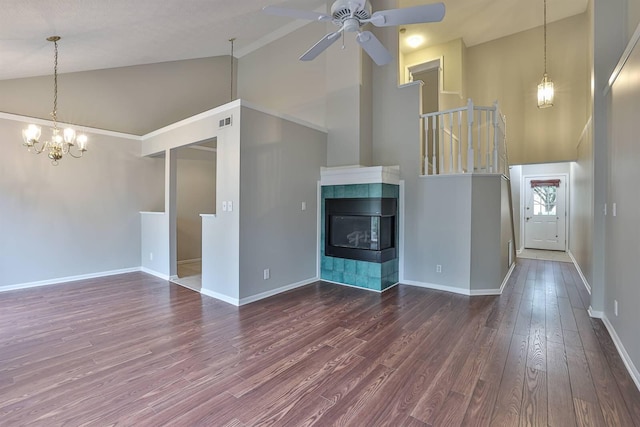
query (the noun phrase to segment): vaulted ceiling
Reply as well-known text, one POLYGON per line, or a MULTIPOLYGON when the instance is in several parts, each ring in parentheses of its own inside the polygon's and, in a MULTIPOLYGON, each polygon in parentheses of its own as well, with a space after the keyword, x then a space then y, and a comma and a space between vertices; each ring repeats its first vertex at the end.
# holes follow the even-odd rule
MULTIPOLYGON (((0 80, 51 74, 52 47, 45 39, 52 35, 60 35, 60 72, 64 73, 226 55, 230 52, 229 38, 235 38, 235 56, 239 57, 305 23, 291 19, 264 15, 260 10, 268 4, 310 10, 321 9, 332 3, 324 0, 135 0, 32 0, 28 1, 0 0, 0 80)), ((462 37, 469 46, 542 25, 542 0, 444 0, 447 10, 444 21, 436 24, 408 26, 406 36, 419 32, 427 37, 427 43, 435 44, 462 37)), ((548 0, 548 21, 553 21, 584 12, 587 6, 587 0, 548 0)), ((399 8, 433 2, 422 0, 398 0, 399 8)))

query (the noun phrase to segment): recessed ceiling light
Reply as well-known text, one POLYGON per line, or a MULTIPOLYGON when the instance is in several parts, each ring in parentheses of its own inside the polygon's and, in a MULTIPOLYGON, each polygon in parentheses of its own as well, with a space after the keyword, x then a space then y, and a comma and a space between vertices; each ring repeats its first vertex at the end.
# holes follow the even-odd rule
POLYGON ((423 44, 424 42, 424 37, 420 35, 412 35, 406 39, 406 42, 410 47, 415 48, 423 44))

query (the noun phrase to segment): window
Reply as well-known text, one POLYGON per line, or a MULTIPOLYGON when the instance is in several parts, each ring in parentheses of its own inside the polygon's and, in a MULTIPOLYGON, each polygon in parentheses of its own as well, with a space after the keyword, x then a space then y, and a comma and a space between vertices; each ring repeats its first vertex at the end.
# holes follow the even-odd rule
POLYGON ((541 215, 552 216, 556 215, 557 203, 557 192, 559 184, 559 180, 553 180, 553 182, 549 181, 532 181, 531 185, 533 189, 533 215, 541 215))

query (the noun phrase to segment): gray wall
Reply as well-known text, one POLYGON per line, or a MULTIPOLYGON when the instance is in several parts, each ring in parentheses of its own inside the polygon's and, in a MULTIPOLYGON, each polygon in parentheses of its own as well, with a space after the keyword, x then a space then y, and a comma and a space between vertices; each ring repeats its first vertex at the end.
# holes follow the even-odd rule
POLYGON ((515 231, 514 242, 516 250, 522 249, 522 240, 520 231, 521 219, 520 203, 521 195, 522 165, 514 165, 509 167, 510 179, 510 184, 512 195, 513 218, 515 231))
POLYGON ((326 134, 277 117, 244 107, 242 113, 240 155, 240 298, 249 297, 316 277, 317 242, 317 184, 320 178, 320 168, 325 165, 327 153, 326 134), (263 280, 263 271, 266 267, 270 269, 270 279, 263 280), (301 209, 302 202, 306 202, 306 211, 301 209))
MULTIPOLYGON (((230 56, 215 57, 72 73, 59 75, 59 120, 91 127, 141 135, 231 101, 230 82, 230 56)), ((0 81, 0 111, 49 120, 52 106, 53 84, 51 76, 0 81)))
POLYGON ((470 290, 489 290, 499 288, 510 267, 509 260, 509 241, 513 239, 511 229, 511 216, 509 208, 508 187, 509 181, 500 175, 475 175, 472 179, 472 203, 470 213, 471 230, 470 259, 470 290))
POLYGON ((202 252, 202 223, 200 214, 206 214, 215 213, 216 169, 216 152, 204 151, 185 147, 177 150, 178 154, 177 163, 177 192, 176 196, 177 210, 177 260, 181 261, 201 258, 202 252))
POLYGON ((593 219, 594 223, 593 234, 593 255, 592 259, 593 271, 591 306, 595 311, 604 312, 605 308, 605 295, 607 287, 605 273, 606 268, 605 261, 606 256, 605 243, 606 239, 605 220, 603 213, 608 196, 609 157, 608 114, 610 100, 604 94, 604 90, 607 86, 612 72, 625 49, 628 40, 627 33, 628 18, 627 13, 629 1, 624 0, 590 0, 589 9, 593 19, 593 54, 592 95, 593 153, 593 219))
MULTIPOLYGON (((162 210, 163 196, 163 159, 140 158, 140 142, 103 135, 89 134, 89 150, 83 159, 64 157, 58 166, 52 166, 44 153, 38 156, 28 153, 21 144, 21 131, 27 124, 0 118, 0 134, 4 136, 4 154, 0 159, 0 255, 0 287, 10 285, 137 267, 141 266, 140 247, 141 222, 139 211, 162 210)), ((43 126, 43 134, 48 131, 43 126)))
POLYGON ((591 121, 587 126, 578 145, 578 160, 571 163, 570 189, 569 234, 569 250, 578 264, 590 287, 593 282, 592 265, 593 253, 593 231, 594 221, 593 198, 593 144, 591 121))
POLYGON ((640 218, 640 198, 638 198, 638 184, 640 177, 637 161, 640 156, 640 147, 637 142, 640 126, 637 119, 637 113, 640 109, 640 82, 637 77, 637 71, 640 66, 640 46, 636 45, 632 53, 611 89, 611 104, 609 124, 610 133, 609 138, 609 173, 608 213, 605 219, 607 240, 605 264, 606 262, 604 314, 612 325, 637 369, 640 365, 640 340, 638 332, 640 321, 640 312, 637 308, 637 303, 640 299, 640 286, 638 286, 638 271, 636 263, 640 257, 640 229, 638 225, 640 218), (614 300, 619 302, 619 315, 614 314, 614 300), (613 203, 617 205, 617 214, 613 215, 613 203))
POLYGON ((326 126, 326 55, 322 54, 310 62, 298 61, 300 56, 328 32, 326 26, 319 24, 307 25, 239 59, 238 64, 238 96, 242 99, 309 122, 322 127, 326 126))

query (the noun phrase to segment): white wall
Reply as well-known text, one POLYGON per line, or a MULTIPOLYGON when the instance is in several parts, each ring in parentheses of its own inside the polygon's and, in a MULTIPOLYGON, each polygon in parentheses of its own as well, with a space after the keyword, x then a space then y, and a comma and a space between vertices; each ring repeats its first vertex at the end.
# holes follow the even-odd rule
MULTIPOLYGON (((57 167, 52 166, 44 153, 38 156, 28 153, 21 144, 21 131, 27 123, 0 118, 0 133, 4 136, 3 155, 0 159, 0 251, 0 287, 39 281, 139 267, 141 263, 140 233, 141 229, 140 211, 162 210, 163 196, 162 188, 163 164, 162 159, 140 158, 140 141, 90 133, 89 150, 81 160, 65 156, 57 167)), ((48 131, 43 128, 43 135, 48 131)))
POLYGON ((216 169, 216 152, 206 151, 184 147, 177 150, 177 192, 176 196, 177 212, 177 261, 199 259, 202 255, 202 223, 200 214, 206 214, 215 213, 216 169))

